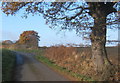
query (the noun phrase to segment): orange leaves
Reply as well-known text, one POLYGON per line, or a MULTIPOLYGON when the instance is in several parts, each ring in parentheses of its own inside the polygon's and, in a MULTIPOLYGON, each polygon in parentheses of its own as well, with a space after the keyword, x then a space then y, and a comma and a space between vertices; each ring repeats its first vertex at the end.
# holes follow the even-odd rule
POLYGON ((34 31, 25 31, 21 34, 20 35, 19 44, 31 44, 38 43, 39 39, 38 33, 34 31))

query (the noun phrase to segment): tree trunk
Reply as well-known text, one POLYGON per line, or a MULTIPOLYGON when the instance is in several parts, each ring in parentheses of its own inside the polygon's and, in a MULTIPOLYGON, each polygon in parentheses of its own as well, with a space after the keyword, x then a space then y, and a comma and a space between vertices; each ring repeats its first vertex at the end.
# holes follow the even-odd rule
POLYGON ((112 74, 116 72, 113 72, 114 66, 112 65, 111 64, 107 56, 106 47, 105 49, 106 39, 106 19, 107 15, 108 15, 113 12, 117 12, 116 11, 113 7, 114 3, 108 3, 104 4, 104 2, 88 2, 88 3, 90 10, 89 15, 91 15, 93 17, 94 21, 94 26, 90 29, 92 30, 90 38, 91 39, 92 47, 91 45, 92 53, 92 60, 95 65, 95 67, 94 67, 97 72, 96 71, 98 78, 97 80, 106 80, 108 79, 113 75, 115 74, 112 74))
POLYGON ((106 50, 105 46, 106 42, 106 24, 105 26, 106 21, 106 17, 101 17, 100 19, 97 15, 96 18, 94 20, 94 27, 90 29, 92 29, 91 38, 90 36, 92 45, 91 47, 92 51, 92 58, 95 65, 95 68, 98 72, 99 70, 102 71, 103 67, 106 65, 110 65, 111 64, 109 60, 108 59, 106 50))

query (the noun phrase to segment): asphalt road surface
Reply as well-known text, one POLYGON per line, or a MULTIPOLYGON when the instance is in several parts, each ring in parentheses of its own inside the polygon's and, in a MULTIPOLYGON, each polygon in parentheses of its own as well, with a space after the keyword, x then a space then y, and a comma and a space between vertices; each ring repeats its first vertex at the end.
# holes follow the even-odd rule
POLYGON ((14 74, 14 80, 17 81, 68 81, 68 79, 67 79, 63 76, 52 70, 45 65, 38 61, 34 58, 33 59, 33 55, 22 53, 20 53, 16 52, 16 66, 14 74))

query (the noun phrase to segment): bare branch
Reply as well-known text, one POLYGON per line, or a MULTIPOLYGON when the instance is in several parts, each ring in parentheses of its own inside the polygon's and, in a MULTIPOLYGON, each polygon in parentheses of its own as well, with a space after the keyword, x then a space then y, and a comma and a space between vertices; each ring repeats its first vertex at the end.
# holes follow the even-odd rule
POLYGON ((75 7, 77 8, 68 9, 68 7, 63 6, 63 8, 70 11, 78 9, 90 9, 88 8, 84 8, 83 6, 75 7))

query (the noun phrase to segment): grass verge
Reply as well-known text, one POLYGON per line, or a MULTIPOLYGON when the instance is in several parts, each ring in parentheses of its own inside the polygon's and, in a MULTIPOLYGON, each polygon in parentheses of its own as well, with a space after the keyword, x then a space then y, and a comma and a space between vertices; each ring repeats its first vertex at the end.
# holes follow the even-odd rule
POLYGON ((89 77, 75 73, 67 69, 60 66, 59 66, 52 61, 45 57, 46 56, 41 56, 44 54, 43 50, 37 49, 16 49, 16 51, 28 53, 32 53, 36 55, 35 58, 41 62, 45 64, 49 67, 53 69, 54 70, 58 71, 59 73, 63 73, 62 74, 71 78, 72 76, 72 80, 74 77, 75 80, 80 81, 95 81, 89 77))
POLYGON ((2 50, 2 81, 12 81, 12 76, 13 78, 12 74, 13 76, 12 72, 13 74, 13 69, 15 65, 15 53, 11 51, 6 49, 0 49, 1 50, 2 50))
POLYGON ((67 75, 69 75, 73 77, 78 81, 95 81, 89 77, 75 73, 65 68, 59 66, 53 62, 51 61, 47 58, 43 56, 37 55, 36 58, 37 59, 43 63, 44 63, 48 66, 54 69, 67 75))

